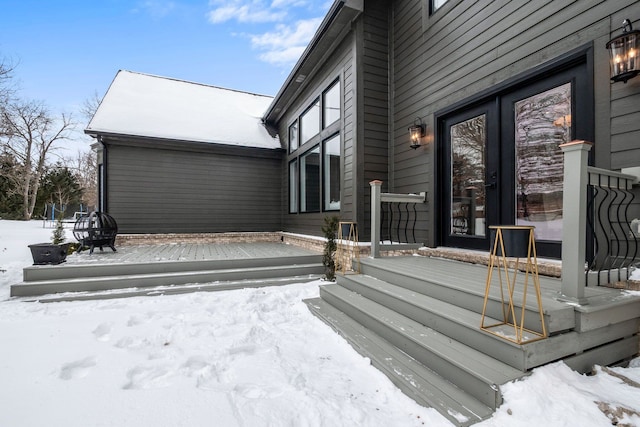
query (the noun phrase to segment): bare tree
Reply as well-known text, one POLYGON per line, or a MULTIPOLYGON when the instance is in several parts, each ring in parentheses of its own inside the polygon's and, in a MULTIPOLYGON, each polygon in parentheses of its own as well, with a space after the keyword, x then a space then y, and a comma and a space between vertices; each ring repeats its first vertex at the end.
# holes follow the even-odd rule
POLYGON ((92 119, 98 108, 101 102, 101 98, 99 96, 97 91, 94 91, 91 97, 86 99, 85 100, 80 110, 81 115, 87 120, 87 123, 92 119))
POLYGON ((73 170, 79 184, 82 190, 82 201, 85 205, 96 208, 97 204, 97 155, 94 149, 86 152, 80 151, 77 154, 75 158, 69 157, 64 159, 64 163, 69 169, 73 170))
POLYGON ((0 141, 0 149, 14 156, 19 166, 15 171, 14 176, 8 177, 13 183, 14 191, 20 193, 23 200, 23 218, 27 220, 31 219, 35 206, 40 180, 45 171, 47 159, 56 149, 56 142, 69 138, 75 125, 70 115, 62 114, 59 120, 54 120, 47 108, 40 102, 17 100, 9 103, 0 112, 0 119, 3 129, 3 137, 0 141))
POLYGON ((14 91, 14 89, 11 83, 13 75, 14 66, 4 59, 0 59, 0 108, 8 102, 12 95, 14 91))

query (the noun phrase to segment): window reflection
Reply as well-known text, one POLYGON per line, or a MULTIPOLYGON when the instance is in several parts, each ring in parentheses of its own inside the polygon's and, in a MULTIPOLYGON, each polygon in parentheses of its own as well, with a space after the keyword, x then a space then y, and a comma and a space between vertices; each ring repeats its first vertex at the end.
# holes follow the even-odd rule
POLYGON ((301 144, 303 144, 319 133, 320 129, 320 103, 318 98, 314 103, 300 118, 300 134, 301 144))
POLYGON ((319 146, 317 146, 300 157, 300 206, 301 212, 318 212, 320 209, 320 151, 319 146))
POLYGON ((293 152, 294 151, 298 148, 298 123, 296 120, 289 128, 289 153, 293 152))
POLYGON ((323 128, 325 128, 340 118, 340 86, 338 81, 333 86, 326 91, 323 96, 323 128))
POLYGON ((563 156, 559 145, 571 141, 571 82, 524 99, 515 103, 516 185, 516 194, 517 206, 516 225, 534 225, 537 240, 551 240, 560 241, 562 234, 563 162, 563 156))
POLYGON ((297 159, 295 159, 289 163, 289 212, 293 213, 297 212, 297 197, 298 193, 297 188, 297 159))
POLYGON ((450 132, 451 144, 451 192, 452 196, 451 203, 451 223, 450 234, 455 235, 485 236, 485 162, 486 130, 486 118, 484 114, 451 126, 450 132))
POLYGON ((324 142, 324 196, 325 210, 340 210, 340 136, 337 135, 324 142))

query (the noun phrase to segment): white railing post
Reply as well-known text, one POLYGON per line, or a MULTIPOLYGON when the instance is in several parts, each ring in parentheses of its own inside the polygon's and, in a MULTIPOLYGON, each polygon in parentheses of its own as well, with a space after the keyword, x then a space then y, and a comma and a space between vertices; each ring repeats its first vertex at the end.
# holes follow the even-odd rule
POLYGON ((587 222, 587 196, 588 174, 588 154, 592 146, 590 142, 578 140, 560 145, 564 155, 563 213, 562 228, 562 275, 561 288, 562 298, 571 301, 581 304, 587 303, 585 296, 586 277, 585 272, 585 265, 587 222))
POLYGON ((381 204, 381 187, 383 182, 379 180, 370 181, 371 191, 371 258, 378 258, 380 255, 380 246, 381 204))

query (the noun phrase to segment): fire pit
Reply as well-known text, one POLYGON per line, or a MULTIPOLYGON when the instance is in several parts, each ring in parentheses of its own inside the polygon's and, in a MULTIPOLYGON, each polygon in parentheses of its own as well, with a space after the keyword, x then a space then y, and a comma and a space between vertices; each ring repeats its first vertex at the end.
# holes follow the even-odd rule
POLYGON ((89 248, 91 255, 95 247, 99 247, 102 252, 103 246, 107 246, 116 251, 114 244, 118 229, 117 224, 114 218, 107 214, 102 212, 91 212, 90 214, 80 217, 76 222, 74 226, 73 235, 80 244, 80 249, 89 248))

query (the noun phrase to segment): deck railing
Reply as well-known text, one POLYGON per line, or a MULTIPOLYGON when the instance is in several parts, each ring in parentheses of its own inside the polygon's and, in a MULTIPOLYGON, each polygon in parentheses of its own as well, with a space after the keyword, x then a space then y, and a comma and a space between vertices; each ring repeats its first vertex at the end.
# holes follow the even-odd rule
POLYGON ((611 171, 588 167, 588 186, 589 198, 587 210, 587 217, 588 229, 593 238, 591 246, 587 245, 587 260, 588 264, 587 285, 598 285, 628 280, 630 269, 638 256, 637 226, 634 231, 629 216, 629 209, 634 199, 634 195, 631 190, 635 181, 634 177, 611 171))
POLYGON ((380 250, 416 249, 424 244, 416 241, 415 231, 418 220, 418 211, 415 205, 426 202, 426 193, 412 194, 381 193, 382 181, 376 180, 371 182, 371 256, 375 258, 380 256, 380 250))
POLYGON ((586 305, 585 290, 586 285, 600 285, 627 280, 630 266, 635 262, 638 255, 638 242, 629 222, 628 213, 633 199, 632 186, 637 180, 632 176, 588 166, 588 154, 592 144, 585 141, 574 141, 561 145, 564 155, 563 225, 562 268, 562 297, 586 305))

